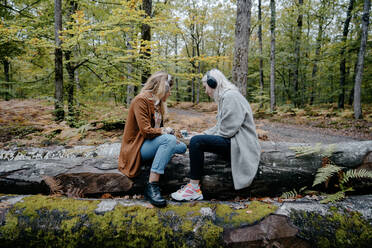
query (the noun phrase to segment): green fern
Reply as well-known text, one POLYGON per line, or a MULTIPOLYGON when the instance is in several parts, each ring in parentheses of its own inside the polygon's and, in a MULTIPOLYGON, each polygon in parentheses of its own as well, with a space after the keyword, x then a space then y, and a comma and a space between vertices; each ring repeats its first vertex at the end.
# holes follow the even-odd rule
POLYGON ((280 196, 281 199, 285 199, 296 198, 298 195, 299 194, 303 192, 307 189, 307 186, 302 187, 299 191, 298 193, 296 190, 297 189, 293 189, 292 191, 285 192, 281 194, 283 195, 280 196))
POLYGON ((314 147, 312 146, 306 146, 290 147, 288 148, 296 152, 296 157, 309 156, 309 155, 318 154, 323 157, 331 157, 335 149, 335 144, 332 144, 327 146, 322 149, 322 145, 321 143, 317 143, 314 147))
POLYGON ((326 195, 326 198, 320 201, 320 203, 324 203, 325 204, 330 202, 334 202, 333 203, 337 201, 341 200, 345 198, 345 192, 343 191, 339 191, 339 192, 332 194, 326 195))
POLYGON ((342 185, 346 183, 351 179, 361 179, 363 178, 368 179, 372 179, 372 171, 368 171, 365 169, 359 169, 361 170, 355 169, 351 169, 353 170, 349 170, 345 173, 343 178, 341 182, 342 185))
POLYGON ((296 190, 294 188, 292 191, 284 192, 280 197, 281 199, 285 199, 296 198, 296 197, 298 194, 296 190))
POLYGON ((325 157, 330 158, 335 150, 336 145, 334 144, 330 144, 332 145, 328 145, 321 153, 321 156, 325 157))
POLYGON ((328 164, 324 167, 318 168, 313 185, 314 186, 322 183, 327 181, 328 180, 335 174, 342 170, 345 167, 340 167, 332 164, 328 164))
POLYGON ((345 192, 349 191, 353 191, 353 189, 351 187, 345 190, 340 191, 333 194, 326 195, 326 198, 320 201, 320 203, 324 203, 325 204, 331 202, 333 203, 337 201, 341 200, 345 198, 345 192))
POLYGON ((296 152, 296 157, 306 156, 311 155, 315 153, 320 153, 321 149, 321 143, 318 143, 314 146, 316 147, 308 146, 290 147, 288 148, 290 149, 296 152))

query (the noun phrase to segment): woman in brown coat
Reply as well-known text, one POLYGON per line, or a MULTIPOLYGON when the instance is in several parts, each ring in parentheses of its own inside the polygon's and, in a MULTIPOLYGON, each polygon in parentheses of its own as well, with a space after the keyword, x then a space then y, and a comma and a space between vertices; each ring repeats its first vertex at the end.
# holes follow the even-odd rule
POLYGON ((149 181, 146 185, 144 195, 153 205, 160 207, 164 207, 166 203, 165 199, 161 197, 158 181, 159 183, 160 174, 164 174, 164 168, 175 153, 185 153, 186 149, 186 145, 178 141, 174 135, 170 134, 172 129, 163 127, 163 120, 166 109, 166 100, 171 95, 170 91, 173 84, 173 80, 170 75, 165 72, 160 71, 153 74, 149 78, 139 94, 133 100, 130 106, 125 126, 119 158, 119 170, 130 178, 136 177, 140 171, 141 161, 153 160, 150 172, 149 181))

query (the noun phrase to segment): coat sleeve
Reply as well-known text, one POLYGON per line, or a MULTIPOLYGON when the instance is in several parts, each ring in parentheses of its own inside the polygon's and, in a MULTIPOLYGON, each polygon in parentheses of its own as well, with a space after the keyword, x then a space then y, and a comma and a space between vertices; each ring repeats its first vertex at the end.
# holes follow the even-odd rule
POLYGON ((139 98, 133 103, 136 104, 134 108, 134 113, 139 129, 141 133, 145 139, 152 139, 162 134, 161 128, 153 128, 151 125, 151 113, 148 112, 148 108, 147 104, 149 104, 144 100, 146 99, 139 98))
POLYGON ((219 128, 215 134, 226 138, 230 138, 234 136, 238 131, 242 125, 245 119, 245 112, 242 107, 243 106, 239 103, 239 99, 232 94, 227 94, 222 101, 221 110, 221 114, 217 120, 219 128))
POLYGON ((208 129, 204 131, 203 130, 203 134, 210 135, 214 135, 216 133, 217 129, 216 125, 215 127, 214 125, 213 127, 208 129))

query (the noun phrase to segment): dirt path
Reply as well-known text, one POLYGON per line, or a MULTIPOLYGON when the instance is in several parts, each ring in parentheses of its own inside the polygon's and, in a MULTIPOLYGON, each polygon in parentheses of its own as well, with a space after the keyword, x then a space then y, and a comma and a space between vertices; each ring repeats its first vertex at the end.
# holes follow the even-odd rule
MULTIPOLYGON (((269 141, 280 142, 305 143, 320 143, 325 144, 366 140, 355 135, 347 136, 341 134, 335 130, 324 128, 317 128, 306 126, 299 126, 287 124, 276 122, 271 122, 267 120, 262 119, 258 120, 255 120, 256 125, 260 133, 264 133, 267 137, 269 141)), ((215 113, 201 112, 191 109, 187 109, 169 108, 169 114, 179 117, 175 119, 181 120, 189 117, 192 118, 200 118, 205 121, 203 126, 213 126, 215 118, 215 113)))
MULTIPOLYGON (((0 101, 0 148, 10 146, 47 146, 55 144, 62 145, 95 145, 105 143, 121 142, 122 129, 117 129, 108 131, 90 123, 99 120, 103 121, 107 120, 116 119, 120 116, 124 116, 127 110, 123 106, 119 106, 112 104, 108 104, 101 106, 92 105, 89 109, 85 109, 84 116, 86 116, 84 129, 70 128, 66 122, 56 123, 53 119, 52 113, 54 104, 46 100, 40 100, 34 99, 24 100, 14 99, 10 101, 0 101)), ((354 141, 361 140, 372 140, 372 133, 362 132, 356 127, 346 129, 344 128, 339 130, 330 128, 314 127, 309 124, 290 124, 292 119, 285 119, 281 118, 279 122, 266 119, 255 119, 260 139, 277 142, 310 143, 324 143, 324 144, 354 141)), ((189 103, 185 103, 169 109, 168 122, 167 120, 166 125, 178 130, 186 129, 190 132, 201 132, 215 125, 217 108, 213 103, 206 103, 195 106, 189 103)))
POLYGON ((345 142, 359 141, 363 139, 352 137, 340 135, 335 134, 332 130, 328 129, 320 128, 316 128, 300 126, 295 126, 293 125, 274 122, 270 122, 265 120, 256 120, 257 128, 267 131, 268 140, 276 142, 281 142, 304 143, 318 143, 327 144, 345 142))

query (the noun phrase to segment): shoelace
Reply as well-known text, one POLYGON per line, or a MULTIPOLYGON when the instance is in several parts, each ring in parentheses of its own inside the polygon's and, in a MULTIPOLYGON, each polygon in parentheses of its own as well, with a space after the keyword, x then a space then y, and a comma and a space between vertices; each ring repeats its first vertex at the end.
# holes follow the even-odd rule
POLYGON ((194 186, 193 188, 191 184, 189 184, 191 185, 187 184, 182 186, 181 187, 177 192, 181 193, 181 192, 184 188, 189 187, 195 192, 197 193, 197 189, 194 188, 194 186))
MULTIPOLYGON (((189 186, 189 184, 185 184, 187 185, 182 185, 181 188, 176 192, 181 193, 183 189, 189 186)), ((191 184, 190 187, 192 188, 191 184)))

